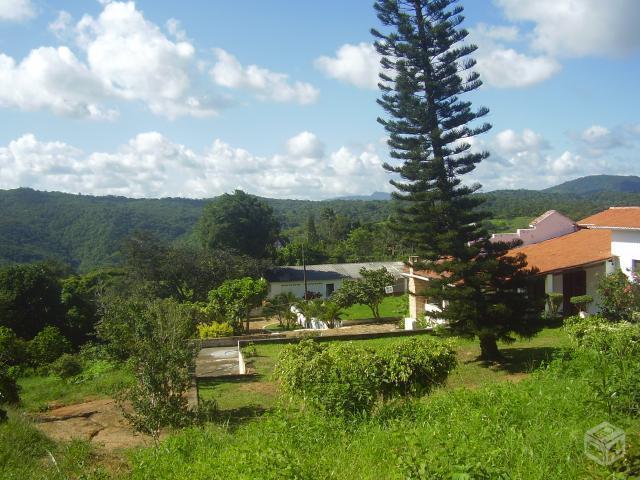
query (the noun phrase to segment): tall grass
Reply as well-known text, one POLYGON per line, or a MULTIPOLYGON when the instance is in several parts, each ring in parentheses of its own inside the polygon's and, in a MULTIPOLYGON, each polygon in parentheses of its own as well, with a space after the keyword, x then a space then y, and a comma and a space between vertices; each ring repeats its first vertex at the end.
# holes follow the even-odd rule
POLYGON ((588 460, 582 452, 584 431, 607 419, 631 433, 640 430, 639 422, 623 416, 610 418, 602 405, 589 402, 592 391, 584 374, 589 368, 587 357, 578 357, 571 360, 558 360, 530 378, 517 384, 499 384, 473 390, 442 391, 419 400, 392 403, 371 419, 357 422, 301 411, 278 412, 232 429, 216 426, 187 430, 168 440, 158 451, 142 450, 134 457, 132 479, 220 478, 237 479, 264 479, 287 478, 324 479, 448 478, 457 473, 470 475, 462 478, 502 478, 529 479, 570 478, 605 478, 611 471, 588 460))
POLYGON ((87 480, 109 478, 107 472, 99 467, 90 465, 95 462, 92 448, 88 442, 76 441, 65 443, 56 443, 44 436, 14 410, 10 410, 8 423, 0 424, 0 479, 5 480, 65 480, 73 478, 81 478, 87 480))

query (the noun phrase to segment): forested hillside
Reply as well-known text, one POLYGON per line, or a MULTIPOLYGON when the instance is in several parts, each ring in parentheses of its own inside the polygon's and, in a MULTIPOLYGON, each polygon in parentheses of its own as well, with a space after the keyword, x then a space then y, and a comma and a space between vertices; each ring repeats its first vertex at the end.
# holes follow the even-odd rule
MULTIPOLYGON (((149 230, 165 241, 192 241, 191 234, 206 201, 178 198, 152 199, 133 199, 121 197, 98 197, 51 192, 41 192, 28 189, 0 190, 0 264, 21 263, 53 258, 64 261, 80 271, 88 271, 98 266, 118 263, 118 255, 123 239, 136 230, 149 230)), ((531 219, 549 209, 556 209, 574 219, 578 219, 613 205, 640 205, 640 193, 601 192, 584 194, 526 190, 505 190, 482 194, 487 199, 483 208, 494 214, 493 230, 502 231, 526 225, 531 219)), ((349 220, 353 226, 376 223, 387 219, 392 212, 393 202, 380 200, 332 200, 322 201, 263 199, 270 205, 286 236, 299 236, 311 216, 320 219, 329 208, 340 218, 349 220)))

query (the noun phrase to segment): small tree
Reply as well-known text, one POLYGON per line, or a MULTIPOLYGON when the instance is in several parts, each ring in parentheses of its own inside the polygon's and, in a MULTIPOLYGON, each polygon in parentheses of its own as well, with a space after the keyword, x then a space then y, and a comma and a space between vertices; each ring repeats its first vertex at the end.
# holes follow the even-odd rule
POLYGON ((579 296, 575 296, 570 298, 570 303, 577 308, 580 314, 583 315, 588 305, 593 302, 593 297, 590 295, 581 295, 579 296))
POLYGON ((551 318, 557 318, 559 310, 563 302, 563 293, 551 292, 546 295, 546 302, 548 309, 548 313, 551 318))
POLYGON ((343 313, 340 306, 336 303, 328 300, 321 303, 320 319, 326 324, 329 329, 335 328, 337 324, 340 320, 340 315, 343 313))
POLYGON ((226 320, 232 323, 235 329, 240 330, 242 326, 242 321, 246 321, 246 331, 250 329, 249 322, 249 316, 250 310, 261 305, 268 292, 268 285, 265 279, 254 280, 248 277, 236 280, 227 280, 219 287, 209 292, 209 303, 208 308, 212 314, 222 320, 226 320))
POLYGON ((125 346, 135 379, 133 385, 122 393, 121 400, 129 401, 134 412, 123 409, 125 417, 129 420, 137 431, 151 435, 157 445, 161 429, 167 426, 178 427, 189 423, 192 418, 185 395, 191 384, 191 373, 197 351, 195 346, 188 341, 194 334, 194 327, 188 312, 173 300, 157 300, 144 302, 144 308, 140 308, 141 300, 111 298, 111 304, 105 306, 104 310, 109 313, 110 308, 116 310, 101 320, 102 339, 115 343, 126 337, 125 346), (116 329, 104 324, 116 321, 126 323, 127 329, 116 329), (128 308, 118 304, 133 302, 136 303, 128 308))
POLYGON ((331 299, 344 308, 357 304, 367 305, 371 310, 374 318, 380 318, 379 307, 385 296, 385 287, 394 283, 394 277, 383 267, 376 270, 369 270, 363 267, 360 271, 361 280, 345 280, 340 288, 333 295, 331 299))
POLYGON ((48 326, 43 329, 29 342, 27 347, 30 359, 37 365, 46 365, 51 363, 57 359, 63 354, 71 351, 71 345, 68 339, 64 337, 57 327, 48 326))
POLYGON ((276 317, 280 326, 285 329, 291 329, 295 323, 296 319, 296 315, 291 310, 291 306, 298 302, 298 298, 291 292, 279 294, 273 298, 266 302, 263 311, 266 316, 276 317))

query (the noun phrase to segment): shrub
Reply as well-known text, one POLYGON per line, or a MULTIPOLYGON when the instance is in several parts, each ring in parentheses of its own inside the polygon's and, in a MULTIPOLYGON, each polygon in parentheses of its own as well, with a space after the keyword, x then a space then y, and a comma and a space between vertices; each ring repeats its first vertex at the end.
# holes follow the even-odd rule
POLYGON ((8 327, 0 326, 0 362, 10 366, 20 365, 25 363, 28 357, 27 352, 27 345, 25 341, 21 339, 8 327))
POLYGON ((558 316, 558 313, 563 301, 563 293, 551 292, 547 294, 546 298, 548 310, 548 313, 551 318, 554 318, 558 316))
POLYGON ((385 396, 396 396, 423 395, 444 382, 457 363, 455 351, 450 344, 432 338, 422 337, 397 342, 381 350, 378 355, 382 358, 382 373, 383 391, 385 396))
POLYGON ((636 275, 632 281, 621 271, 617 271, 602 278, 599 283, 598 290, 601 298, 599 304, 601 314, 610 321, 634 321, 634 312, 640 312, 640 283, 636 275))
POLYGON ((276 366, 275 375, 281 382, 281 389, 292 398, 299 398, 328 413, 340 415, 350 415, 369 412, 377 399, 380 388, 380 375, 379 360, 372 350, 356 346, 351 342, 346 343, 322 344, 309 339, 284 347, 276 366))
POLYGON ((640 415, 640 325, 627 322, 612 323, 600 316, 593 316, 586 319, 574 317, 568 320, 566 329, 574 341, 576 346, 592 358, 591 363, 590 385, 593 390, 595 399, 606 406, 610 415, 616 412, 632 415, 640 415))
POLYGON ((215 338, 231 336, 235 333, 232 325, 226 322, 214 322, 210 324, 198 324, 197 326, 198 334, 199 338, 203 339, 210 338, 215 338))
POLYGON ((28 344, 28 351, 32 362, 40 366, 50 364, 58 358, 64 353, 68 353, 71 349, 71 344, 61 333, 57 327, 47 326, 36 335, 28 344))
POLYGON ((82 364, 78 356, 65 353, 52 363, 50 368, 53 373, 64 379, 75 376, 81 373, 83 369, 82 364))
POLYGON ((581 312, 587 311, 586 310, 587 305, 593 302, 593 297, 590 295, 581 295, 575 296, 570 298, 570 303, 576 307, 581 312))
POLYGON ((455 354, 450 345, 431 339, 424 338, 399 341, 378 351, 356 345, 352 342, 323 344, 309 340, 304 340, 294 345, 289 345, 284 348, 275 367, 275 375, 280 381, 280 386, 283 392, 293 398, 298 398, 328 413, 346 416, 370 413, 378 400, 385 397, 423 395, 443 382, 456 363, 455 354))
POLYGON ((15 404, 19 402, 19 388, 17 384, 15 379, 7 372, 6 368, 0 367, 0 405, 5 404, 15 404))

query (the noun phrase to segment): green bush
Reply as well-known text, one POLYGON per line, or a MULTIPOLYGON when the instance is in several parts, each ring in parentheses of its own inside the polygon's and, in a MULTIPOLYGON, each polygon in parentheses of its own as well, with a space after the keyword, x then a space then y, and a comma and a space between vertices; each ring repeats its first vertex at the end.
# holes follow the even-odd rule
POLYGON ((284 348, 276 364, 275 375, 280 381, 281 390, 293 398, 298 398, 330 414, 343 415, 350 415, 370 412, 379 395, 381 380, 379 359, 371 349, 355 346, 352 342, 324 344, 308 339, 284 348))
POLYGON ((456 363, 455 354, 451 346, 430 338, 402 340, 378 351, 359 346, 352 342, 341 342, 324 344, 308 340, 284 347, 275 368, 275 375, 280 381, 281 390, 290 397, 300 399, 327 413, 347 416, 370 413, 378 401, 385 397, 423 395, 443 382, 456 363))
POLYGON ((78 357, 78 356, 65 353, 51 364, 50 369, 53 373, 64 379, 78 375, 82 372, 83 368, 82 363, 78 357))
POLYGON ((32 362, 36 365, 41 366, 50 364, 63 354, 71 351, 71 345, 68 339, 64 337, 58 328, 51 326, 47 326, 36 335, 28 344, 28 351, 32 362))
POLYGON ((593 297, 590 295, 581 295, 575 296, 570 298, 570 303, 576 307, 582 312, 586 310, 587 305, 593 302, 593 297))
POLYGON ((640 325, 627 322, 612 323, 603 317, 593 316, 585 319, 574 317, 568 319, 566 328, 578 349, 586 353, 590 357, 591 378, 590 383, 596 400, 606 406, 610 416, 616 413, 635 416, 640 415, 640 325))
POLYGON ((5 404, 15 404, 19 402, 19 388, 17 384, 15 379, 7 372, 6 368, 0 367, 0 405, 5 404))
POLYGON ((617 271, 602 278, 599 283, 598 290, 600 297, 599 306, 601 314, 610 321, 635 321, 634 313, 640 312, 640 284, 636 275, 631 282, 624 272, 617 271))
POLYGON ((228 323, 214 322, 210 324, 197 324, 198 335, 200 339, 215 338, 231 336, 235 333, 234 332, 233 326, 228 323))
POLYGON ((385 396, 417 396, 425 394, 444 382, 457 363, 455 352, 450 344, 428 337, 414 338, 394 343, 380 350, 377 354, 381 357, 383 390, 385 396))
POLYGON ((0 326, 0 362, 10 366, 20 365, 26 363, 28 357, 27 352, 27 345, 25 341, 21 339, 9 328, 4 326, 0 326))

